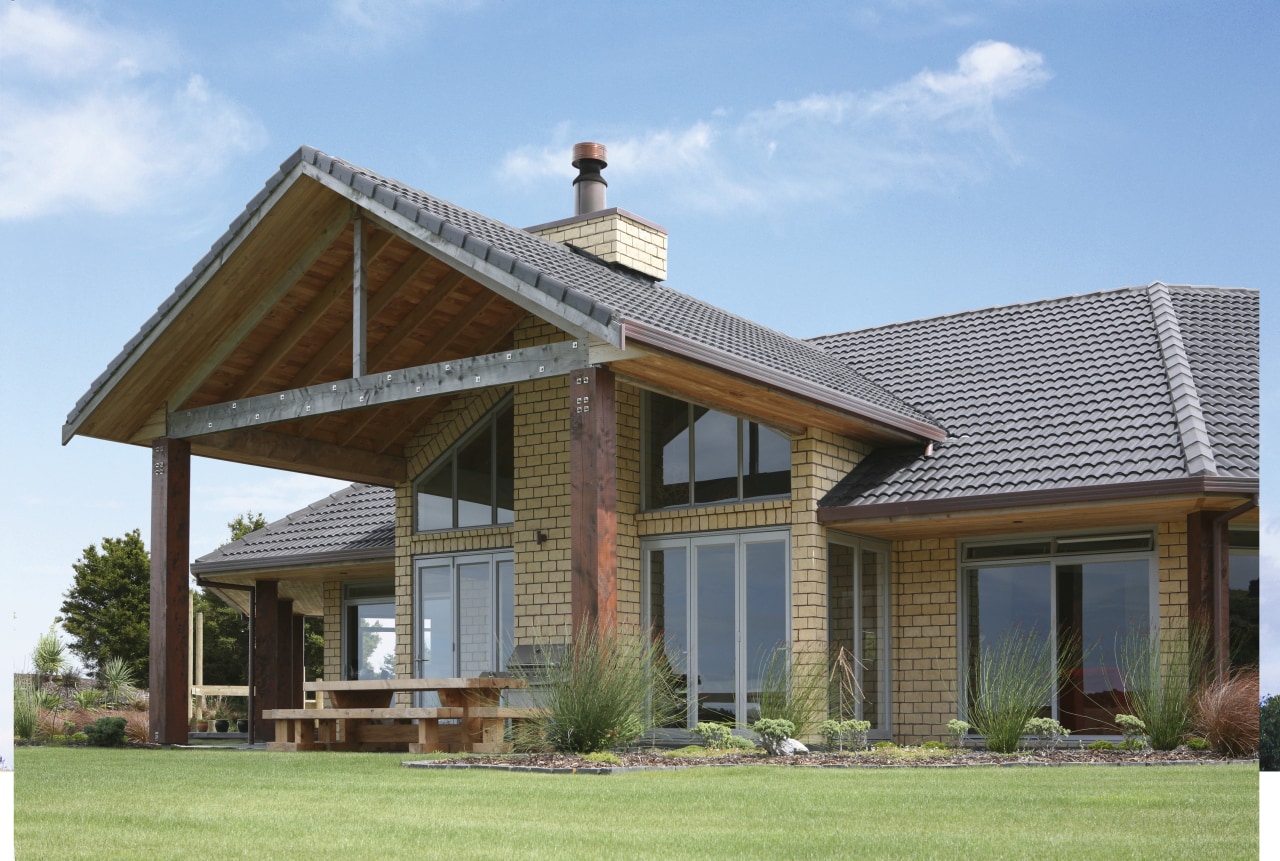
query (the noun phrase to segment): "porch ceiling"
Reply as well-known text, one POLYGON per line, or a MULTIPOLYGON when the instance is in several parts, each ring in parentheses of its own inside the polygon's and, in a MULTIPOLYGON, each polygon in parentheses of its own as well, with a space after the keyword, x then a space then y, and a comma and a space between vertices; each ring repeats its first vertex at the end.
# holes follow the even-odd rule
MULTIPOLYGON (((352 377, 354 214, 351 202, 317 182, 294 182, 163 330, 77 433, 145 445, 166 434, 165 413, 352 377)), ((377 373, 507 349, 515 324, 528 313, 367 216, 362 220, 367 278, 367 373, 377 373)), ((402 451, 414 430, 447 403, 448 395, 274 424, 267 428, 191 437, 193 454, 387 485, 403 477, 402 451)))

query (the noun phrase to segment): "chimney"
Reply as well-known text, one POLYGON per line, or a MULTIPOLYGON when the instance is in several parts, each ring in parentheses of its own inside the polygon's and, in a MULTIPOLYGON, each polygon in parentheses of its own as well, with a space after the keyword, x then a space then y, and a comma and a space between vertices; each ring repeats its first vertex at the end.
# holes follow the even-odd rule
POLYGON ((617 268, 653 281, 665 280, 667 272, 667 232, 665 228, 619 208, 606 208, 606 182, 600 172, 607 166, 607 149, 602 143, 585 142, 574 145, 572 165, 579 170, 573 182, 575 214, 571 217, 527 228, 530 232, 584 251, 617 268))

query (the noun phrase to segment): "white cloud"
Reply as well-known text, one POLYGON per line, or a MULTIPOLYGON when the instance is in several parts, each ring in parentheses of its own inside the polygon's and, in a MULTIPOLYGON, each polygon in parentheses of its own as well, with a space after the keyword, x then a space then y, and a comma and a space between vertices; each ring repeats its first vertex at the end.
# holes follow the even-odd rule
MULTIPOLYGON (((738 119, 720 107, 685 127, 633 132, 605 142, 609 147, 612 176, 643 177, 647 183, 671 183, 666 193, 690 205, 710 209, 811 201, 884 188, 934 188, 981 180, 993 160, 1017 160, 996 116, 999 105, 1043 84, 1051 75, 1040 53, 1002 42, 981 41, 966 49, 949 71, 924 70, 908 79, 877 90, 816 93, 753 110, 738 119)), ((503 179, 530 182, 572 174, 566 155, 571 144, 569 128, 560 126, 546 145, 523 147, 508 154, 499 169, 503 179)))
POLYGON ((305 39, 312 44, 330 50, 341 50, 353 54, 359 54, 410 38, 424 30, 435 14, 470 11, 482 4, 482 0, 329 0, 329 14, 315 15, 316 29, 305 39))
POLYGON ((177 49, 160 36, 114 29, 98 21, 45 5, 6 3, 0 13, 0 91, 0 147, 0 219, 36 218, 74 207, 116 214, 144 205, 161 195, 180 193, 193 182, 216 172, 233 154, 257 148, 264 136, 260 123, 244 108, 212 89, 201 76, 176 68, 177 49))

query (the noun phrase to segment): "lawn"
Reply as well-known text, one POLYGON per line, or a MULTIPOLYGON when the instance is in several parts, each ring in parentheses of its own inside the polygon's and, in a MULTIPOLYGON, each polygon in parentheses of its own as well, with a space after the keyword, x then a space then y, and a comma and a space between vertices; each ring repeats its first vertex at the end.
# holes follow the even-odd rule
POLYGON ((1257 858, 1258 854, 1258 772, 1256 766, 841 769, 719 768, 597 776, 414 770, 399 766, 405 755, 21 748, 16 753, 15 831, 19 858, 288 858, 377 859, 438 857, 461 858, 990 858, 1257 858))

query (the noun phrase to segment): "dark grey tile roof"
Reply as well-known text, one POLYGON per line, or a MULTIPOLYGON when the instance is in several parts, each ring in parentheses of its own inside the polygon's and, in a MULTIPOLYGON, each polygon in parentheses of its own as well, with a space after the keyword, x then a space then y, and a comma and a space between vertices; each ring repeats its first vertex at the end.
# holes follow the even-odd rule
POLYGON ((929 455, 904 456, 903 449, 881 450, 866 460, 822 500, 824 508, 1067 488, 1191 477, 1188 459, 1206 432, 1211 456, 1194 462, 1216 464, 1216 475, 1258 476, 1258 295, 1250 290, 1166 286, 1158 284, 970 312, 815 338, 813 342, 904 399, 925 407, 950 436, 929 455), (1170 367, 1179 340, 1190 374, 1170 367), (1161 298, 1176 311, 1158 322, 1154 309, 1161 298), (1179 414, 1172 390, 1182 386, 1179 414))
POLYGON ((660 284, 628 276, 564 246, 452 204, 309 147, 302 147, 286 161, 213 247, 74 406, 64 428, 64 441, 84 408, 183 294, 191 289, 257 209, 300 163, 305 163, 409 219, 425 229, 600 324, 634 321, 711 349, 737 361, 755 365, 842 396, 850 397, 913 422, 928 421, 921 412, 854 370, 803 341, 732 314, 660 284))
POLYGON ((391 559, 394 551, 394 514, 395 502, 393 489, 363 484, 354 484, 199 558, 192 563, 192 572, 198 575, 262 568, 311 564, 320 561, 391 559))

